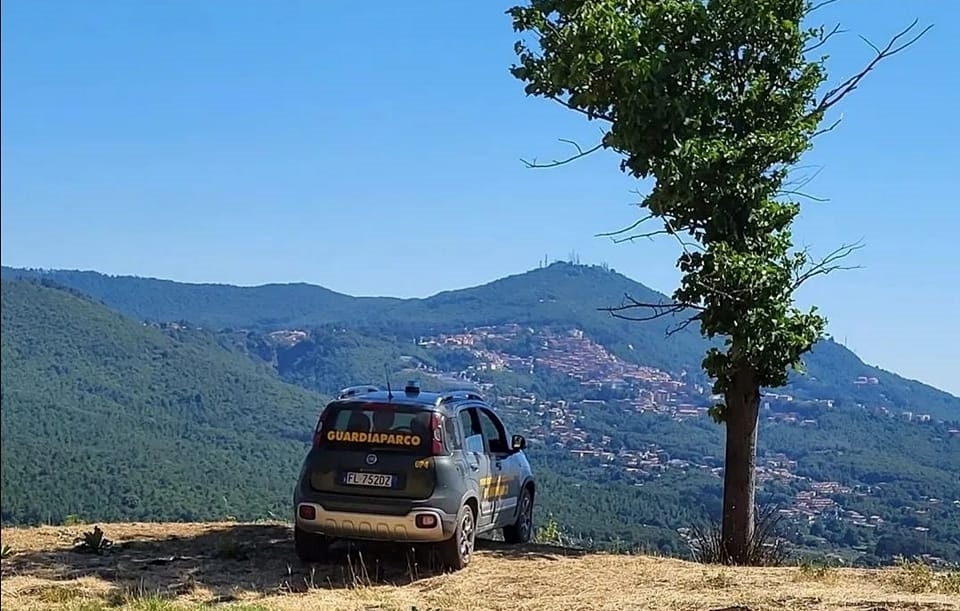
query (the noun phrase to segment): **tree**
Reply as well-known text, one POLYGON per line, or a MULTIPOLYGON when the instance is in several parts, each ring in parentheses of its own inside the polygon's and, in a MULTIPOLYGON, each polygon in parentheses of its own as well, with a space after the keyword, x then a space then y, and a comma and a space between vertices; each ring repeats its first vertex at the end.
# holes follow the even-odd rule
POLYGON ((861 245, 845 245, 820 260, 792 246, 791 226, 800 209, 800 193, 790 173, 816 136, 832 130, 838 122, 822 127, 825 116, 881 61, 915 42, 926 30, 910 38, 916 22, 892 39, 859 74, 824 92, 819 89, 826 81, 825 57, 807 59, 841 30, 805 27, 803 23, 818 6, 804 0, 530 0, 528 5, 510 8, 514 30, 528 37, 515 45, 519 62, 510 69, 529 95, 544 97, 605 125, 601 142, 568 158, 532 167, 556 167, 605 148, 621 155, 620 170, 638 179, 654 178, 654 185, 638 205, 649 214, 628 227, 608 235, 619 241, 662 235, 675 236, 683 248, 677 263, 684 276, 669 303, 642 303, 627 296, 619 307, 607 308, 614 315, 635 320, 680 316, 675 331, 696 323, 703 335, 714 342, 702 364, 715 383, 712 390, 724 400, 710 411, 716 421, 727 424, 722 534, 726 562, 750 564, 755 526, 755 463, 760 389, 785 385, 790 369, 801 369, 801 357, 823 336, 826 322, 814 307, 804 312, 794 305, 794 291, 809 279, 844 268, 841 261, 861 245), (655 231, 643 231, 645 221, 659 222, 655 231))

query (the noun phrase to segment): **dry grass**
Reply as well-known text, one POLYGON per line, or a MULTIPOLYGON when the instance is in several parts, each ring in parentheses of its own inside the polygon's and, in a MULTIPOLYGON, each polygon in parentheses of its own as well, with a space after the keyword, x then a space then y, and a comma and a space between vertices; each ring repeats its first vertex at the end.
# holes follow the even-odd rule
POLYGON ((289 527, 281 524, 106 524, 102 528, 115 545, 103 555, 70 552, 74 539, 90 527, 76 526, 2 530, 2 544, 12 551, 2 559, 2 609, 11 611, 53 609, 100 611, 115 608, 161 611, 187 610, 209 605, 239 611, 313 608, 320 611, 395 611, 500 610, 504 611, 687 610, 744 610, 756 611, 833 609, 854 611, 907 610, 960 610, 960 593, 951 589, 956 583, 913 567, 877 570, 777 568, 736 568, 698 565, 670 559, 581 553, 548 546, 507 547, 496 543, 483 543, 470 568, 457 574, 434 574, 428 570, 428 561, 392 547, 369 547, 344 553, 334 562, 309 568, 296 562, 289 527))

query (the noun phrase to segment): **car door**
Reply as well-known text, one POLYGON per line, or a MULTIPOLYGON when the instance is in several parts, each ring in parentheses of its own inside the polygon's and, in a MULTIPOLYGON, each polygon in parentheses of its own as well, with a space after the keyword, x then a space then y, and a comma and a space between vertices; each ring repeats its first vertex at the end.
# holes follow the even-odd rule
POLYGON ((472 486, 479 491, 479 514, 476 518, 478 530, 488 528, 494 519, 494 499, 486 494, 491 476, 491 461, 485 445, 479 419, 475 407, 464 407, 459 411, 458 416, 464 437, 464 444, 463 453, 467 467, 466 477, 472 482, 472 486))
POLYGON ((493 508, 493 524, 498 528, 512 523, 515 516, 521 484, 519 466, 512 453, 504 425, 497 415, 488 407, 480 407, 476 409, 483 435, 486 449, 490 461, 491 477, 487 489, 493 508))

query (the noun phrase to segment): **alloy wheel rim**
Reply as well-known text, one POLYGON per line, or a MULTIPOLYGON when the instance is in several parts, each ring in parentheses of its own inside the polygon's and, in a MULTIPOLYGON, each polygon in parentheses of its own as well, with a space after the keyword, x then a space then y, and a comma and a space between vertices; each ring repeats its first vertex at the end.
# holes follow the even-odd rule
POLYGON ((468 508, 461 523, 460 549, 461 558, 466 562, 471 557, 473 541, 472 542, 473 524, 472 514, 468 508))
POLYGON ((532 506, 529 495, 524 495, 522 500, 521 509, 521 518, 519 526, 520 536, 525 539, 531 528, 532 514, 531 510, 532 506))

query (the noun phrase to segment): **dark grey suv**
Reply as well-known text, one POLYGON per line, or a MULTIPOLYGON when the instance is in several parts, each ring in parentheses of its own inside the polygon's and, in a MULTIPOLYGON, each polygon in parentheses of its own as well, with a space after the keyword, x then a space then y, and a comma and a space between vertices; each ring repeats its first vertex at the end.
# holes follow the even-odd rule
POLYGON ((443 565, 457 571, 470 563, 476 536, 501 528, 507 543, 524 543, 531 539, 535 481, 524 451, 527 443, 522 435, 509 436, 500 418, 480 395, 469 390, 440 393, 421 392, 413 381, 400 393, 368 386, 347 388, 325 407, 317 423, 313 445, 303 463, 294 495, 296 553, 303 562, 323 561, 329 544, 335 539, 366 540, 436 544, 443 565))

